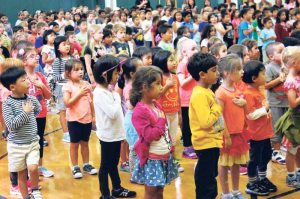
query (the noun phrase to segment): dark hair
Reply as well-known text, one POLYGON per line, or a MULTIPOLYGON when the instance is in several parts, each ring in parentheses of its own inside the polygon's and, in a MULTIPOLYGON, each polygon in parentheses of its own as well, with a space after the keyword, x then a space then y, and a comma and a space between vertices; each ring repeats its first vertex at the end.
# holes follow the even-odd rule
POLYGON ((242 17, 243 18, 245 14, 247 14, 250 10, 250 8, 243 8, 240 13, 240 17, 242 17))
POLYGON ((263 17, 263 23, 264 25, 268 22, 273 20, 269 17, 265 17, 264 19, 263 17))
POLYGON ((252 17, 253 20, 259 17, 262 13, 260 10, 255 10, 252 17))
POLYGON ((257 24, 260 30, 261 28, 261 31, 264 27, 263 22, 262 22, 265 16, 261 14, 262 15, 258 16, 257 20, 257 24))
POLYGON ((19 25, 15 26, 14 26, 12 30, 13 30, 13 33, 15 33, 21 30, 25 31, 24 30, 24 27, 19 25))
POLYGON ((264 15, 266 13, 264 12, 270 11, 271 13, 272 9, 269 7, 264 7, 263 10, 264 15))
POLYGON ((59 26, 59 24, 57 22, 53 21, 49 23, 49 27, 51 26, 55 27, 53 26, 59 26))
POLYGON ((72 25, 67 25, 67 27, 66 25, 64 29, 66 33, 67 32, 71 32, 70 31, 74 32, 75 29, 74 28, 72 25))
POLYGON ((212 55, 208 53, 195 53, 189 60, 187 67, 188 71, 195 80, 198 81, 200 80, 200 76, 199 73, 201 72, 205 72, 205 73, 211 68, 216 66, 217 64, 218 63, 216 58, 212 55))
POLYGON ((296 29, 296 27, 300 22, 300 20, 296 20, 293 24, 293 28, 296 29))
MULTIPOLYGON (((175 12, 173 16, 173 20, 176 21, 176 14, 179 13, 182 15, 182 12, 180 11, 176 11, 178 12, 175 12)), ((183 21, 183 17, 182 16, 181 23, 183 21)))
POLYGON ((32 26, 37 24, 36 21, 33 21, 28 24, 28 28, 31 32, 32 29, 32 26))
POLYGON ((183 19, 184 18, 189 15, 192 17, 192 13, 188 11, 183 11, 182 14, 183 19))
POLYGON ((293 37, 284 37, 282 41, 282 43, 285 47, 292 46, 300 46, 300 39, 293 37))
POLYGON ((135 73, 137 69, 137 67, 136 65, 139 60, 140 62, 140 59, 138 58, 128 58, 122 66, 123 71, 121 75, 119 76, 118 81, 118 87, 122 89, 124 89, 125 85, 125 76, 127 79, 131 79, 131 74, 129 73, 135 73))
POLYGON ((130 92, 130 102, 134 107, 141 100, 143 96, 143 92, 142 92, 145 85, 147 88, 151 88, 151 84, 156 81, 159 76, 162 80, 162 71, 157 67, 153 66, 149 66, 147 67, 143 67, 139 69, 138 69, 133 78, 132 87, 131 91, 130 92))
POLYGON ((117 67, 120 63, 119 64, 119 59, 111 55, 104 55, 98 59, 94 66, 93 73, 95 81, 99 84, 103 85, 107 85, 111 82, 114 69, 111 69, 115 66, 118 71, 119 67, 117 67), (107 74, 106 79, 103 74, 106 70, 106 76, 107 74))
POLYGON ((61 58, 61 52, 59 51, 59 47, 60 43, 67 41, 67 37, 65 36, 57 36, 54 41, 54 46, 56 58, 61 58))
POLYGON ((153 60, 153 65, 154 65, 160 68, 163 72, 164 73, 168 73, 170 72, 168 68, 168 61, 169 57, 173 54, 169 51, 165 50, 161 50, 159 51, 154 55, 153 60))
POLYGON ((228 50, 228 54, 234 54, 238 55, 243 61, 244 55, 244 51, 245 51, 247 47, 243 45, 239 44, 235 44, 231 46, 228 50))
POLYGON ((112 24, 108 24, 103 28, 105 29, 112 30, 113 29, 113 25, 112 24))
POLYGON ((106 28, 104 28, 103 31, 103 36, 102 40, 103 40, 107 37, 112 36, 112 31, 106 28))
POLYGON ((152 18, 152 22, 153 24, 157 22, 160 18, 159 16, 155 16, 152 18))
POLYGON ((128 35, 132 35, 132 33, 133 31, 131 27, 127 26, 126 27, 125 33, 128 35))
POLYGON ((70 78, 69 77, 71 72, 75 67, 77 65, 81 65, 83 66, 81 61, 76 59, 70 59, 66 61, 65 66, 65 71, 66 77, 70 78))
POLYGON ((249 39, 247 38, 243 40, 241 44, 247 47, 249 49, 247 50, 251 50, 255 45, 258 45, 257 41, 253 39, 249 39))
POLYGON ((211 36, 210 33, 212 28, 215 28, 214 25, 210 24, 207 24, 203 29, 201 36, 201 39, 200 44, 201 42, 201 41, 205 39, 205 38, 209 38, 211 36))
POLYGON ((284 13, 286 14, 286 20, 284 21, 289 21, 289 13, 287 9, 280 9, 277 14, 276 23, 281 23, 280 16, 283 12, 284 13))
POLYGON ((83 18, 77 21, 77 26, 80 26, 83 22, 87 22, 86 19, 83 18))
POLYGON ((151 53, 151 50, 148 48, 144 46, 142 46, 137 48, 136 48, 133 53, 132 56, 132 57, 136 57, 142 59, 143 56, 149 53, 151 53))
POLYGON ((43 35, 43 44, 47 44, 48 39, 47 38, 48 36, 52 34, 56 35, 54 30, 50 29, 49 29, 45 31, 43 35))
POLYGON ((216 17, 218 20, 218 15, 214 13, 210 13, 208 16, 208 23, 210 23, 210 18, 211 20, 212 16, 216 17))
POLYGON ((291 34, 291 38, 292 37, 299 39, 300 39, 300 30, 296 30, 295 32, 294 30, 291 34))
POLYGON ((219 65, 218 70, 223 78, 224 76, 224 72, 230 72, 230 73, 235 71, 242 67, 242 61, 240 57, 238 55, 234 54, 230 54, 220 59, 220 60, 218 64, 219 65))
POLYGON ((263 63, 259 61, 255 60, 251 60, 245 64, 243 68, 244 72, 243 79, 244 82, 249 84, 253 83, 253 76, 254 78, 258 77, 258 76, 260 72, 265 70, 265 67, 263 63))
POLYGON ((187 28, 188 30, 188 27, 184 26, 182 26, 178 28, 176 34, 177 32, 177 36, 183 36, 184 33, 187 28))
POLYGON ((26 73, 23 68, 22 70, 20 67, 10 67, 2 73, 0 77, 0 81, 3 86, 9 90, 11 85, 16 83, 19 78, 27 74, 26 73))
POLYGON ((150 49, 152 54, 152 61, 154 58, 155 54, 161 50, 162 50, 162 48, 157 46, 156 46, 154 47, 153 47, 150 49))
POLYGON ((183 37, 185 36, 179 35, 174 39, 173 43, 174 47, 174 49, 177 49, 177 47, 179 40, 183 37))
POLYGON ((172 26, 165 24, 160 25, 158 28, 158 32, 161 34, 159 35, 166 34, 169 29, 172 29, 172 26))

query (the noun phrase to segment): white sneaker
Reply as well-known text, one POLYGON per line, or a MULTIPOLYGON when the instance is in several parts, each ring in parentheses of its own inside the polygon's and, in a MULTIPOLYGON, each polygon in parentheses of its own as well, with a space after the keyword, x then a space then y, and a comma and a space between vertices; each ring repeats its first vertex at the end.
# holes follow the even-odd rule
POLYGON ((64 133, 62 141, 69 143, 70 143, 70 137, 69 133, 64 133))
POLYGON ((49 170, 46 168, 42 166, 38 168, 39 172, 39 175, 47 178, 54 176, 54 172, 49 170))
POLYGON ((72 170, 73 178, 75 179, 79 179, 83 177, 83 176, 79 167, 77 166, 75 166, 72 170))
POLYGON ((31 195, 31 199, 42 199, 42 196, 40 191, 38 190, 34 190, 36 191, 32 191, 31 195))
POLYGON ((285 164, 286 164, 284 155, 282 153, 280 150, 274 150, 272 154, 272 161, 276 163, 284 165, 285 164))

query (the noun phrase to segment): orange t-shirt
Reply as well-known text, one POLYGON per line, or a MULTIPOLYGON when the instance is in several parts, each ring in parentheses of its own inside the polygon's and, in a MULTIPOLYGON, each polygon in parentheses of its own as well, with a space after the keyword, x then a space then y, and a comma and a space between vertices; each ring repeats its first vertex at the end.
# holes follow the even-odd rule
POLYGON ((225 88, 221 86, 220 86, 216 92, 215 94, 217 98, 223 102, 224 104, 223 115, 226 125, 227 129, 230 134, 234 134, 243 133, 244 128, 245 124, 245 115, 244 108, 236 105, 233 103, 233 99, 237 97, 243 97, 243 93, 237 89, 234 90, 236 91, 230 91, 225 88))
MULTIPOLYGON (((171 74, 171 79, 172 77, 175 81, 175 85, 168 89, 165 94, 158 99, 157 102, 162 106, 162 110, 166 113, 176 113, 180 111, 180 106, 179 87, 179 81, 177 76, 173 74, 171 74)), ((165 76, 163 76, 163 80, 162 85, 165 86, 166 82, 169 77, 165 76)))
MULTIPOLYGON (((88 88, 90 92, 87 95, 83 96, 75 102, 72 106, 67 108, 66 111, 66 115, 67 121, 76 121, 84 124, 92 122, 92 111, 91 107, 92 101, 92 87, 88 82, 84 81, 84 83, 88 88)), ((65 92, 69 92, 71 96, 71 98, 79 93, 80 91, 79 87, 75 86, 74 86, 72 82, 68 81, 63 87, 62 90, 65 94, 65 92)))
MULTIPOLYGON (((272 126, 272 118, 269 113, 269 115, 265 115, 255 120, 250 120, 246 118, 247 126, 247 130, 250 134, 252 140, 258 141, 270 138, 274 135, 274 132, 272 126)), ((254 112, 254 111, 263 107, 263 104, 266 99, 264 95, 257 89, 251 87, 247 87, 247 88, 244 92, 244 96, 247 102, 247 109, 248 113, 247 114, 254 112)))

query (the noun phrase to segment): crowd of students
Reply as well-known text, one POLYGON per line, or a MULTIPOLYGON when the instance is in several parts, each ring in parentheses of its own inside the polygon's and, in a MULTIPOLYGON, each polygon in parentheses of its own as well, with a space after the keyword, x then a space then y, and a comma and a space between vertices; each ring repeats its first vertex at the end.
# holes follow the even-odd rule
POLYGON ((286 186, 300 187, 299 111, 300 99, 299 73, 300 69, 300 32, 300 10, 298 1, 289 1, 284 4, 277 0, 275 6, 264 0, 256 5, 252 0, 240 6, 228 1, 213 8, 207 0, 203 9, 199 9, 193 0, 186 1, 181 8, 175 8, 171 0, 166 7, 159 5, 154 9, 144 0, 137 7, 100 10, 98 5, 93 11, 84 6, 74 7, 68 11, 63 10, 47 12, 37 11, 32 15, 25 10, 19 12, 17 21, 13 27, 5 14, 0 13, 0 33, 1 99, 3 136, 7 141, 8 161, 11 183, 10 193, 25 198, 42 198, 37 176, 53 177, 54 173, 45 167, 42 160, 53 154, 44 155, 46 118, 49 112, 58 113, 63 132, 63 142, 70 142, 71 173, 76 180, 84 177, 78 162, 78 152, 80 147, 83 163, 82 170, 92 176, 98 173, 101 199, 124 198, 136 197, 137 193, 122 187, 118 169, 131 173, 131 183, 143 184, 145 188, 144 199, 163 198, 164 186, 173 181, 184 169, 174 155, 178 127, 182 131, 183 157, 198 160, 195 166, 194 178, 196 189, 196 198, 216 198, 218 194, 216 177, 219 176, 222 191, 221 198, 245 198, 239 186, 239 174, 248 174, 248 183, 244 188, 246 193, 265 196, 277 191, 277 187, 266 176, 268 162, 287 164, 286 186), (96 131, 101 147, 99 171, 89 161, 89 140, 92 129, 96 131), (232 177, 231 190, 228 181, 228 170, 232 177), (113 183, 109 190, 108 175, 113 183), (282 153, 282 148, 286 150, 286 157, 282 153))

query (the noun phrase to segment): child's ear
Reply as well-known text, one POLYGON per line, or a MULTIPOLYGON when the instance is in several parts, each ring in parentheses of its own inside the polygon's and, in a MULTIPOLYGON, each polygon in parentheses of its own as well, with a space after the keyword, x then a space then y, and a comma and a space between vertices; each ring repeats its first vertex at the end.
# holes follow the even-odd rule
POLYGON ((253 76, 252 75, 252 79, 253 83, 255 83, 257 79, 257 77, 253 76))
POLYGON ((11 91, 15 91, 16 87, 15 84, 11 84, 9 87, 10 92, 11 91))
POLYGON ((205 79, 206 77, 206 73, 202 71, 199 72, 200 79, 205 79))
POLYGON ((132 78, 134 76, 134 72, 130 72, 130 77, 132 78))

